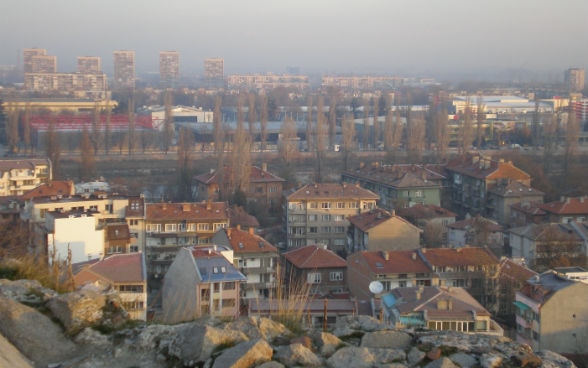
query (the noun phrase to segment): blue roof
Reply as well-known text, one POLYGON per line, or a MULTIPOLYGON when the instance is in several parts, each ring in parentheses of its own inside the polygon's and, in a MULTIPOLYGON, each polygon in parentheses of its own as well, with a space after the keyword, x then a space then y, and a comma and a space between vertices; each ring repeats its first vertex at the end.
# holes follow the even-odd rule
POLYGON ((204 282, 246 281, 246 277, 240 272, 223 256, 215 256, 213 257, 209 257, 195 258, 196 265, 204 282))
POLYGON ((390 293, 384 294, 381 298, 384 303, 388 308, 393 306, 396 302, 396 298, 390 293))

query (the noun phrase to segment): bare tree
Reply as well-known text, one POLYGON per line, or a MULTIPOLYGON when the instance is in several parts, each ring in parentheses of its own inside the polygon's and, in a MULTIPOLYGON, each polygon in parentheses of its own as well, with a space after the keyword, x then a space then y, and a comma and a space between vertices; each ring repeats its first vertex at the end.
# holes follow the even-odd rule
POLYGON ((333 147, 335 144, 336 127, 337 113, 337 96, 333 91, 329 97, 329 104, 328 127, 328 141, 329 147, 333 147))
POLYGON ((9 153, 17 153, 18 151, 20 138, 19 135, 19 112, 15 103, 9 102, 6 107, 7 118, 6 125, 6 129, 8 148, 9 153))
POLYGON ((136 143, 136 136, 135 105, 135 100, 134 95, 130 95, 128 105, 128 156, 132 155, 134 151, 136 143))
POLYGON ((307 151, 311 152, 310 151, 314 150, 313 131, 312 113, 313 109, 313 99, 311 95, 307 95, 307 108, 306 127, 306 131, 305 136, 306 134, 307 151))
POLYGON ((379 120, 378 121, 379 109, 379 99, 374 97, 373 102, 373 109, 372 107, 373 115, 373 141, 374 147, 378 148, 377 147, 378 145, 382 140, 381 126, 379 120))
POLYGON ((578 120, 574 111, 571 108, 567 115, 567 123, 565 128, 564 155, 564 170, 566 177, 569 177, 571 173, 571 162, 574 158, 577 152, 580 128, 578 120))
POLYGON ((351 157, 356 147, 356 137, 355 122, 351 114, 346 114, 343 120, 342 125, 342 136, 343 142, 342 146, 343 162, 343 169, 348 171, 351 157))
POLYGON ((268 100, 266 95, 262 94, 260 97, 260 132, 261 148, 264 152, 266 149, 268 134, 267 128, 268 122, 268 100))
POLYGON ((298 152, 297 143, 297 129, 296 122, 290 117, 286 117, 286 118, 281 128, 281 136, 279 148, 279 153, 280 157, 284 162, 288 164, 296 157, 298 152))
POLYGON ((477 99, 476 116, 476 147, 479 151, 482 147, 483 124, 485 119, 483 100, 481 95, 478 95, 477 99))
POLYGON ((438 159, 443 160, 446 158, 448 145, 449 145, 448 114, 446 108, 441 108, 436 111, 433 116, 434 122, 435 142, 435 146, 437 154, 438 159))
POLYGON ((23 140, 26 152, 31 152, 33 151, 30 122, 31 118, 31 108, 30 103, 27 102, 25 105, 24 110, 22 122, 23 132, 23 140))
POLYGON ((104 135, 104 149, 106 154, 109 154, 111 142, 110 132, 111 128, 111 120, 112 108, 110 104, 110 102, 107 98, 106 114, 105 118, 104 135))
POLYGON ((179 131, 178 148, 177 154, 178 156, 178 199, 181 201, 193 201, 192 190, 193 162, 194 138, 192 131, 189 128, 183 127, 179 131))
POLYGON ((424 116, 420 113, 414 113, 410 111, 408 112, 407 133, 407 153, 409 162, 417 163, 421 161, 425 143, 425 121, 424 116))
POLYGON ((324 158, 325 152, 327 148, 328 134, 327 127, 325 123, 325 117, 323 111, 324 105, 324 101, 323 96, 319 96, 317 104, 316 129, 315 135, 316 139, 316 157, 317 161, 316 172, 316 182, 322 182, 322 166, 324 162, 324 158))
POLYGON ((91 137, 90 137, 95 156, 97 154, 100 146, 101 138, 101 113, 98 99, 97 101, 96 99, 92 113, 92 128, 91 137))
POLYGON ((60 156, 61 158, 61 149, 59 135, 56 129, 55 124, 55 120, 54 116, 50 116, 49 119, 48 132, 47 130, 45 149, 46 147, 46 156, 50 159, 53 171, 53 178, 59 178, 61 173, 60 156))
POLYGON ((251 166, 251 153, 250 149, 251 145, 251 137, 245 129, 243 114, 243 95, 239 95, 237 106, 237 127, 233 137, 233 144, 231 154, 231 169, 229 175, 229 187, 230 195, 234 195, 237 191, 245 191, 248 189, 251 166))
POLYGON ((472 141, 472 110, 469 97, 467 97, 461 121, 460 134, 460 138, 459 153, 462 158, 466 156, 468 152, 471 147, 472 141))
POLYGON ((369 101, 366 97, 363 102, 363 119, 362 142, 362 150, 367 150, 369 145, 370 129, 369 113, 370 108, 369 101))
POLYGON ((400 147, 404 133, 404 124, 402 120, 400 108, 398 106, 395 108, 392 135, 392 148, 396 148, 400 147))
POLYGON ((543 124, 543 147, 544 145, 543 154, 543 166, 545 173, 550 173, 552 169, 554 157, 557 150, 558 133, 559 117, 559 111, 552 114, 551 118, 543 124))
POLYGON ((163 149, 166 155, 170 148, 172 142, 174 129, 172 105, 173 105, 173 97, 171 89, 166 89, 164 96, 164 105, 165 113, 163 129, 162 134, 163 132, 163 149))
POLYGON ((248 94, 248 132, 250 136, 250 141, 253 147, 255 143, 256 139, 255 124, 257 120, 256 107, 256 95, 253 91, 248 94))
POLYGON ((88 129, 84 127, 82 134, 82 138, 80 144, 80 151, 81 157, 79 170, 81 181, 88 181, 92 180, 95 176, 95 153, 94 149, 88 129))

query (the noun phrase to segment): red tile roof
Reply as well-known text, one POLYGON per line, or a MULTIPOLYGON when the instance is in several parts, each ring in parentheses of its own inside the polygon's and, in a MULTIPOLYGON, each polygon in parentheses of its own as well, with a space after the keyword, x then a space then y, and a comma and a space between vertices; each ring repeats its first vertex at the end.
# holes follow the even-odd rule
POLYGON ((517 181, 522 180, 526 181, 530 179, 530 175, 515 166, 510 161, 506 162, 502 160, 497 161, 487 157, 474 156, 464 159, 460 158, 453 160, 447 164, 446 169, 452 171, 468 176, 480 179, 492 180, 496 179, 509 178, 517 181))
POLYGON ((5 171, 9 171, 15 169, 33 169, 37 166, 43 166, 45 165, 50 166, 50 159, 0 159, 0 171, 4 172, 5 171))
POLYGON ((310 184, 306 185, 289 195, 287 199, 290 201, 294 200, 343 199, 352 199, 356 200, 365 199, 372 199, 376 200, 380 197, 371 191, 355 185, 331 183, 321 183, 319 184, 310 184))
POLYGON ((483 265, 498 264, 499 260, 492 252, 485 248, 475 247, 464 247, 462 248, 423 248, 421 251, 424 258, 433 266, 447 266, 476 265, 483 265))
POLYGON ((495 222, 489 219, 480 216, 476 216, 471 218, 455 222, 447 225, 448 228, 460 230, 466 230, 472 228, 477 228, 485 231, 492 232, 499 232, 503 231, 503 227, 495 222))
POLYGON ((346 268, 346 261, 332 251, 318 246, 312 245, 299 248, 285 252, 283 255, 285 259, 299 269, 310 269, 333 268, 346 268))
POLYGON ((428 273, 432 271, 427 264, 426 264, 420 256, 417 251, 363 251, 358 254, 359 257, 363 257, 366 262, 369 266, 371 271, 375 274, 389 274, 412 273, 428 273))
POLYGON ((103 280, 112 283, 138 283, 146 281, 146 276, 145 263, 143 253, 128 253, 126 254, 118 254, 110 256, 81 269, 74 277, 77 285, 81 285, 87 282, 91 282, 99 280, 103 280))
POLYGON ((537 202, 519 202, 521 203, 516 203, 511 205, 511 209, 523 213, 534 216, 537 216, 546 215, 546 212, 539 207, 543 203, 537 202))
POLYGON ((23 194, 20 198, 27 200, 35 198, 42 198, 58 196, 70 196, 75 194, 75 190, 74 183, 68 180, 62 181, 53 181, 46 183, 41 184, 35 188, 23 194))
POLYGON ((411 207, 405 208, 398 208, 396 211, 398 215, 406 218, 419 219, 427 219, 442 218, 451 217, 455 218, 458 215, 449 210, 432 204, 416 204, 411 207))
POLYGON ((437 187, 445 177, 442 173, 444 169, 439 165, 396 164, 392 165, 380 165, 376 162, 375 164, 358 168, 344 173, 346 175, 384 184, 400 188, 407 187, 437 187))
POLYGON ((106 228, 106 240, 127 240, 131 238, 128 224, 124 223, 125 224, 108 224, 106 228))
POLYGON ((517 181, 510 180, 506 185, 498 185, 495 187, 490 189, 489 192, 496 194, 500 196, 509 197, 514 197, 537 196, 543 196, 544 193, 536 189, 517 181))
POLYGON ((248 213, 240 206, 234 206, 229 209, 230 225, 232 227, 236 227, 237 225, 251 227, 259 227, 259 223, 256 217, 248 213))
POLYGON ((537 273, 523 266, 518 264, 510 259, 505 257, 500 260, 498 278, 502 280, 516 280, 522 282, 524 282, 534 276, 538 274, 537 273))
POLYGON ((266 240, 259 236, 243 230, 239 230, 235 228, 222 229, 225 233, 233 250, 236 254, 241 253, 260 253, 262 252, 277 253, 278 249, 266 240))
POLYGON ((175 220, 179 221, 184 220, 199 220, 203 221, 210 220, 227 220, 228 218, 227 206, 225 202, 194 202, 190 203, 150 203, 146 204, 146 220, 153 221, 175 220))
POLYGON ((145 212, 145 202, 143 197, 132 197, 128 199, 128 204, 126 208, 126 217, 138 217, 142 218, 144 216, 145 212))
POLYGON ((549 213, 560 215, 577 215, 588 214, 588 198, 584 196, 579 197, 569 197, 564 199, 560 201, 556 201, 543 204, 539 205, 540 208, 549 213))

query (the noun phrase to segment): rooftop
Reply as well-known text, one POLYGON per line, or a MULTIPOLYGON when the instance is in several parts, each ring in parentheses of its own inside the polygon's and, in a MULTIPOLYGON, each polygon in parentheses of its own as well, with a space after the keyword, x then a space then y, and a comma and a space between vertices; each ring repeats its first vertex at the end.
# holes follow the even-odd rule
POLYGON ((295 191, 287 197, 288 201, 299 200, 340 199, 345 199, 362 200, 371 199, 375 200, 379 199, 379 196, 371 191, 355 185, 331 183, 319 183, 315 184, 308 184, 295 191))
POLYGON ((315 245, 311 245, 291 250, 283 253, 284 258, 296 267, 300 269, 339 268, 346 268, 346 261, 342 258, 330 250, 315 245))

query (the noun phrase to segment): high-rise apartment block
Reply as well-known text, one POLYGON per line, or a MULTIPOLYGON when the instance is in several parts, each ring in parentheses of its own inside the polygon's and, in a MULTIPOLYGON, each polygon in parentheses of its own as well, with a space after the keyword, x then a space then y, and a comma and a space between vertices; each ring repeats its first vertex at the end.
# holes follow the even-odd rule
POLYGON ((57 57, 50 55, 39 55, 37 56, 33 56, 31 61, 32 63, 32 73, 57 73, 57 57))
POLYGON ((579 92, 583 90, 585 85, 585 70, 582 68, 570 68, 565 71, 564 76, 564 80, 567 87, 570 92, 579 92))
POLYGON ((38 56, 42 56, 47 55, 46 49, 36 48, 27 48, 23 50, 23 69, 24 73, 32 73, 33 71, 33 57, 38 56))
POLYGON ((101 73, 101 58, 96 56, 81 56, 77 58, 77 72, 84 74, 92 74, 101 73))
POLYGON ((113 52, 114 58, 114 71, 113 90, 135 89, 135 51, 121 50, 113 52))
POLYGON ((179 79, 179 53, 175 51, 161 51, 159 61, 160 79, 160 83, 162 87, 174 87, 179 79))
POLYGON ((204 60, 204 74, 205 80, 209 86, 221 86, 224 81, 224 59, 220 58, 208 58, 204 60))

